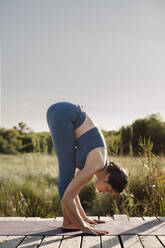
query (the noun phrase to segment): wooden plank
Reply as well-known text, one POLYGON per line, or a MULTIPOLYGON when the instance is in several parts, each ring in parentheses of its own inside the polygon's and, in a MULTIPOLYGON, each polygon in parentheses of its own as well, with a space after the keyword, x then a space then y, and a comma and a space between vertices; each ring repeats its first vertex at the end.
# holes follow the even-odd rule
POLYGON ((137 226, 145 224, 145 219, 144 221, 143 217, 129 217, 129 220, 128 220, 130 224, 135 225, 136 223, 137 226))
POLYGON ((43 237, 41 236, 26 236, 26 238, 22 241, 18 247, 19 248, 28 248, 26 247, 31 248, 37 248, 41 242, 43 237))
POLYGON ((88 218, 93 219, 99 219, 99 217, 97 216, 87 216, 88 218))
POLYGON ((53 218, 40 218, 40 221, 55 221, 57 219, 53 218))
POLYGON ((159 221, 155 216, 153 216, 149 217, 151 216, 143 216, 143 219, 146 221, 154 221, 152 220, 156 221, 154 220, 159 221))
POLYGON ((60 246, 60 248, 68 248, 66 247, 71 248, 69 247, 75 248, 79 248, 81 244, 81 237, 79 236, 75 237, 77 236, 64 236, 64 237, 60 246))
POLYGON ((141 248, 143 247, 139 239, 138 235, 121 235, 121 238, 123 245, 124 248, 131 248, 129 247, 137 248, 141 248))
POLYGON ((109 221, 114 221, 112 217, 106 216, 100 216, 100 220, 109 221))
MULTIPOLYGON (((90 219, 93 220, 94 219, 98 219, 98 216, 86 216, 90 219)), ((63 221, 63 217, 57 217, 56 216, 55 221, 63 221)))
POLYGON ((128 219, 127 215, 121 214, 123 215, 113 215, 114 220, 117 221, 123 222, 128 221, 128 219))
POLYGON ((120 242, 118 236, 105 236, 103 235, 101 236, 102 248, 107 248, 111 247, 116 248, 121 248, 120 242))
POLYGON ((55 221, 63 221, 63 217, 57 217, 56 216, 55 221))
POLYGON ((162 221, 165 221, 165 217, 161 216, 158 216, 157 218, 162 221))
POLYGON ((18 246, 20 243, 25 237, 26 236, 5 236, 5 239, 1 241, 3 242, 0 243, 0 248, 14 248, 18 247, 18 246))
POLYGON ((0 221, 16 221, 19 220, 17 221, 24 220, 22 221, 26 220, 26 217, 0 217, 0 221))
POLYGON ((42 219, 39 217, 28 217, 24 220, 29 221, 40 221, 42 219))
POLYGON ((129 217, 129 221, 138 221, 141 220, 139 221, 143 220, 143 221, 145 220, 141 217, 129 217))
POLYGON ((163 248, 163 246, 160 242, 156 237, 157 236, 139 236, 140 239, 142 243, 144 248, 163 248))
POLYGON ((1 243, 9 236, 0 236, 0 243, 1 243))
MULTIPOLYGON (((145 216, 141 217, 131 217, 129 218, 129 222, 133 222, 130 224, 137 224, 137 227, 140 231, 140 227, 142 232, 141 234, 142 236, 145 235, 149 235, 147 236, 154 235, 161 235, 163 234, 163 230, 164 228, 162 224, 163 224, 157 217, 153 216, 145 216)), ((136 234, 138 234, 137 232, 136 234)))
MULTIPOLYGON (((98 219, 98 216, 87 216, 88 218, 92 220, 93 219, 98 219)), ((57 217, 56 216, 55 221, 57 220, 58 221, 63 221, 63 217, 57 217)))
POLYGON ((42 242, 39 247, 39 248, 43 247, 41 248, 56 248, 60 247, 61 239, 62 241, 62 236, 45 236, 43 240, 42 241, 42 242))
POLYGON ((82 244, 81 248, 88 248, 90 247, 101 248, 101 243, 100 236, 82 236, 82 244))
POLYGON ((97 216, 87 216, 87 218, 89 218, 91 220, 97 219, 98 221, 99 217, 97 216))
POLYGON ((158 238, 165 247, 165 236, 158 236, 158 238))

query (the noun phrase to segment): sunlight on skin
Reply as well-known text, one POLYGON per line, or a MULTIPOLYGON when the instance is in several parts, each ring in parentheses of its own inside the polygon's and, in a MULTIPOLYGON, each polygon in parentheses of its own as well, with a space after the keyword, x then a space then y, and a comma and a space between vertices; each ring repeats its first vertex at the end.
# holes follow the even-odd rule
POLYGON ((102 183, 98 182, 100 183, 95 183, 94 185, 96 189, 96 191, 102 193, 103 194, 108 193, 113 194, 117 194, 117 192, 115 192, 115 191, 110 184, 106 183, 102 183))
POLYGON ((108 182, 108 181, 110 174, 106 172, 105 168, 104 170, 100 171, 102 172, 97 172, 96 175, 97 179, 94 184, 95 187, 97 191, 98 191, 104 194, 107 193, 116 194, 115 190, 112 187, 108 182))

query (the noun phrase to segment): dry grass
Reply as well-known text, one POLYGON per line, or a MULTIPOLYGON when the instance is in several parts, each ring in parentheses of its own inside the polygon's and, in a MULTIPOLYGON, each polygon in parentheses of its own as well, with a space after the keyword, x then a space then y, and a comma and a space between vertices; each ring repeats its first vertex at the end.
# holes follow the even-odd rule
MULTIPOLYGON (((61 209, 57 186, 58 180, 58 163, 56 155, 30 153, 32 154, 6 155, 0 154, 0 216, 30 216, 53 217, 62 214, 61 209)), ((110 215, 116 213, 123 213, 136 216, 143 215, 165 215, 165 207, 164 184, 157 180, 157 173, 164 173, 165 163, 165 157, 152 157, 152 164, 145 158, 126 156, 128 157, 113 157, 109 157, 109 160, 114 162, 120 166, 129 170, 129 185, 126 194, 120 196, 102 195, 96 193, 91 183, 86 186, 80 193, 82 203, 87 211, 90 215, 110 215), (151 172, 151 168, 150 167, 157 168, 151 172), (155 184, 154 188, 151 187, 155 184)))

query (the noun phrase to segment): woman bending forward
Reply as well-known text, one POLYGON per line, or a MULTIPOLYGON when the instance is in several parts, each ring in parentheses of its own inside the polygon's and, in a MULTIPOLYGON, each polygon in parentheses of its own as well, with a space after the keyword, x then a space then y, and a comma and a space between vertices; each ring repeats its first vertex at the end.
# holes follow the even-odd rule
POLYGON ((127 173, 112 162, 108 162, 108 157, 107 150, 104 138, 101 132, 92 120, 87 114, 82 105, 66 102, 57 102, 49 107, 46 114, 47 121, 51 136, 54 149, 57 155, 59 167, 58 189, 60 196, 63 215, 63 228, 68 229, 79 229, 86 233, 91 233, 96 235, 109 233, 106 231, 98 230, 96 225, 102 221, 96 220, 90 220, 86 215, 81 205, 78 195, 82 187, 86 184, 96 175, 97 179, 94 185, 96 189, 103 193, 121 193, 126 186, 128 181, 127 173), (75 175, 75 169, 78 168, 79 170, 75 175))

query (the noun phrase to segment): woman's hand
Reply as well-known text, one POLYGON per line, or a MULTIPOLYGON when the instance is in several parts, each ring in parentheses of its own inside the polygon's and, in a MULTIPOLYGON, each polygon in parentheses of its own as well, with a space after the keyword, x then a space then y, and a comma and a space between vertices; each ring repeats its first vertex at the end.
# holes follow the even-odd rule
POLYGON ((84 232, 82 233, 84 233, 96 235, 104 235, 110 233, 108 231, 104 230, 99 230, 95 228, 97 227, 90 225, 92 224, 85 224, 83 228, 80 229, 84 232))

